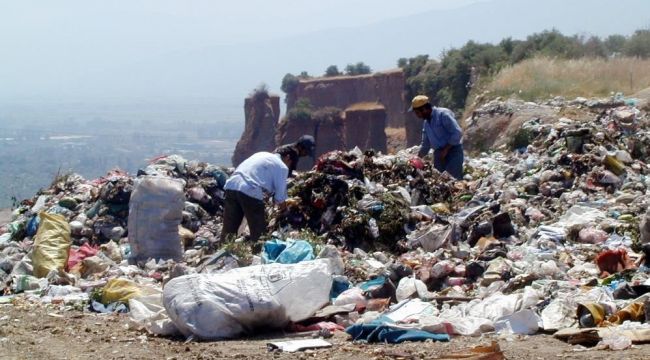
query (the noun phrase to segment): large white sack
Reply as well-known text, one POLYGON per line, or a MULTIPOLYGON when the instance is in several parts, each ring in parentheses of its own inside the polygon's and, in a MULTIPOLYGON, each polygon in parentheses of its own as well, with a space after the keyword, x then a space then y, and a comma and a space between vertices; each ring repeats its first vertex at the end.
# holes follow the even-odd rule
POLYGON ((283 327, 290 321, 298 321, 306 319, 329 302, 329 295, 332 282, 332 276, 328 260, 319 259, 295 264, 267 264, 234 269, 224 273, 214 274, 193 274, 171 279, 165 287, 163 293, 163 303, 169 316, 181 332, 186 336, 192 335, 201 339, 214 339, 233 338, 257 329, 276 328, 283 327))
POLYGON ((159 176, 147 176, 136 179, 134 190, 129 201, 128 234, 131 250, 130 263, 145 261, 150 258, 159 259, 172 259, 176 261, 182 260, 183 251, 178 231, 178 227, 182 220, 182 213, 185 201, 185 196, 183 190, 184 186, 182 181, 171 178, 159 176))

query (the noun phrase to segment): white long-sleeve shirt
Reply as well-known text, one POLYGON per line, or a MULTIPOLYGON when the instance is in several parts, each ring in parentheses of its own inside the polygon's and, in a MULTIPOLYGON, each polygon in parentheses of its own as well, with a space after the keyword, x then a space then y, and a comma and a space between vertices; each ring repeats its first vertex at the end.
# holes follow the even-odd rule
POLYGON ((259 152, 254 154, 245 160, 237 167, 232 175, 225 183, 224 189, 239 191, 251 197, 261 200, 264 198, 264 193, 272 194, 275 202, 280 203, 287 199, 287 184, 288 168, 281 159, 280 155, 267 152, 259 152))

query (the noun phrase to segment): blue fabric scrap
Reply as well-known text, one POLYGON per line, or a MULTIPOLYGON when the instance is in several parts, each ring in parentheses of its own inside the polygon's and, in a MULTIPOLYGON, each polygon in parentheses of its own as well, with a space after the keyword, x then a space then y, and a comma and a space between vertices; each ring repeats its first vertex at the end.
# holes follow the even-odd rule
POLYGON ((413 329, 403 329, 392 326, 389 324, 375 321, 367 324, 356 324, 348 327, 345 331, 352 336, 354 341, 364 341, 368 343, 388 343, 395 344, 407 341, 423 341, 427 340, 440 341, 450 341, 449 334, 436 334, 421 330, 413 329))

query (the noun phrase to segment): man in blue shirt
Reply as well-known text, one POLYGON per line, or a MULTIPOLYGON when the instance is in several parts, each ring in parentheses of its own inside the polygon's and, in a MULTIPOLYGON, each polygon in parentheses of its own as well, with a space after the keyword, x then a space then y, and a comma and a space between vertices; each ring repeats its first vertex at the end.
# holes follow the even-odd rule
POLYGON ((264 195, 272 195, 276 204, 282 204, 287 198, 287 185, 288 169, 298 158, 297 152, 289 147, 278 151, 278 153, 259 152, 254 154, 240 164, 226 182, 224 187, 225 193, 223 221, 223 226, 220 240, 225 241, 227 234, 236 234, 239 227, 245 215, 248 224, 251 241, 257 241, 262 233, 266 230, 266 226, 264 199, 264 195))
POLYGON ((445 171, 457 179, 461 179, 463 175, 463 164, 464 158, 462 142, 462 131, 453 114, 449 109, 436 107, 432 107, 428 97, 424 95, 418 95, 413 98, 411 108, 417 117, 423 120, 422 140, 418 156, 423 157, 427 155, 432 147, 434 150, 434 167, 441 172, 445 171))

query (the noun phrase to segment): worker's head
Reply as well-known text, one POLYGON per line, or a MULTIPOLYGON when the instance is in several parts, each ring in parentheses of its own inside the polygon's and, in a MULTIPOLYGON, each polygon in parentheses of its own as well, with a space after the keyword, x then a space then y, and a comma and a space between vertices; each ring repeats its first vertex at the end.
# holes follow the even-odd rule
POLYGON ((411 106, 409 110, 413 112, 418 118, 423 119, 427 119, 431 117, 432 107, 428 97, 425 95, 417 95, 412 99, 411 106))
POLYGON ((301 157, 307 156, 314 157, 315 153, 315 148, 316 144, 313 136, 309 135, 302 135, 295 144, 296 150, 298 151, 298 155, 301 157))
POLYGON ((291 147, 287 146, 283 147, 281 147, 277 150, 276 151, 280 156, 285 165, 290 168, 292 167, 292 164, 296 165, 299 157, 299 156, 297 151, 291 147))

